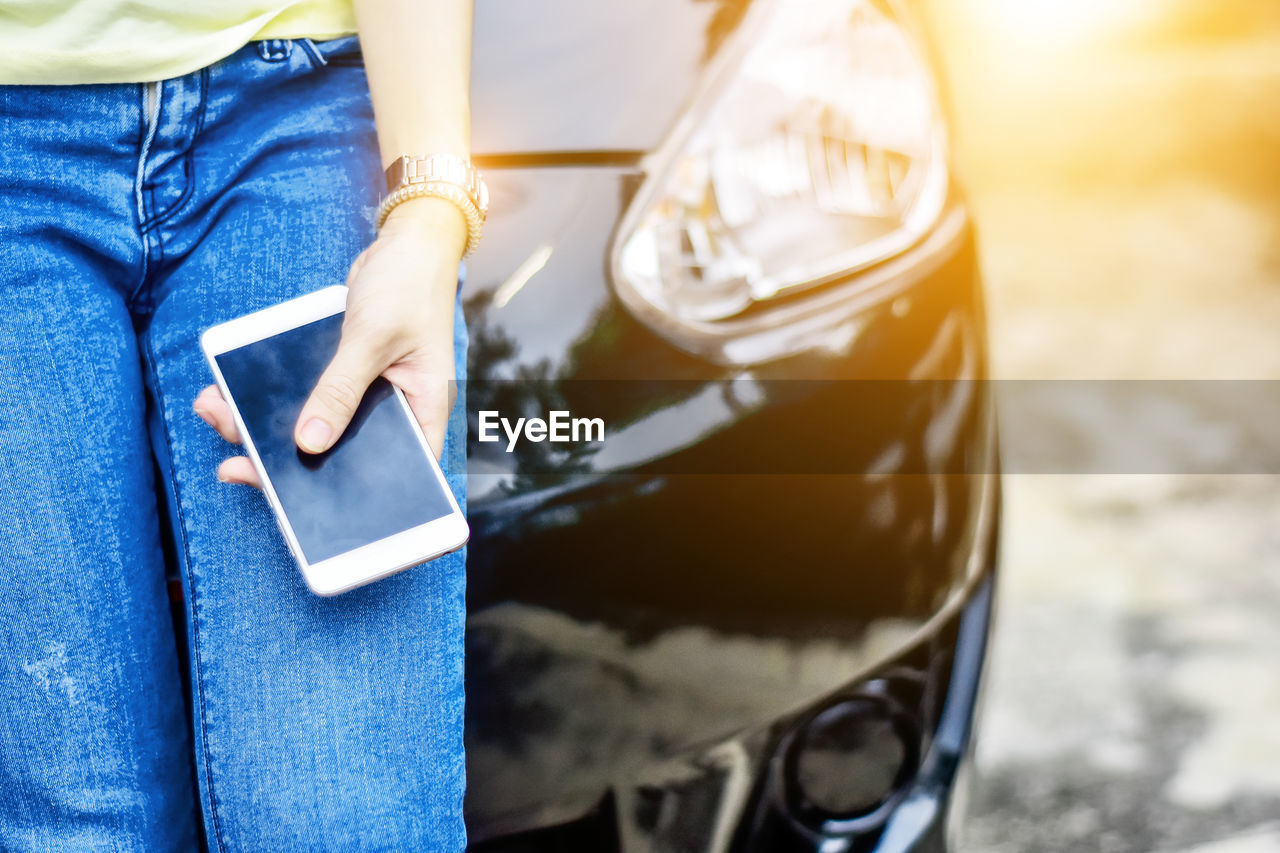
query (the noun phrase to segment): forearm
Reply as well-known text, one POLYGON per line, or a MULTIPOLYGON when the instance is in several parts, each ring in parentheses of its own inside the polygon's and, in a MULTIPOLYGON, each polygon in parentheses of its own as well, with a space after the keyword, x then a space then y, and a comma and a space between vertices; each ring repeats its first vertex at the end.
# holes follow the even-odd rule
POLYGON ((383 167, 404 154, 450 153, 465 157, 469 155, 469 89, 473 0, 355 0, 355 9, 376 120, 383 167))
MULTIPOLYGON (((383 168, 402 155, 424 156, 441 152, 469 157, 469 89, 473 0, 355 0, 356 16, 375 115, 383 168)), ((433 256, 430 260, 455 268, 467 241, 467 224, 462 214, 451 202, 427 196, 397 205, 386 222, 388 226, 408 229, 422 235, 422 250, 433 256)), ((441 302, 452 301, 452 292, 440 274, 423 280, 437 284, 441 302)))

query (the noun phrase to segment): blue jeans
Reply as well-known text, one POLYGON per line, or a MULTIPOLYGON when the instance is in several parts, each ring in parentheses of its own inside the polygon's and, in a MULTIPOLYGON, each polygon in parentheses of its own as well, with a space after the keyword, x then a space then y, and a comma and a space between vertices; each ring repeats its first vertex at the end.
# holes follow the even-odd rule
MULTIPOLYGON (((192 401, 210 379, 197 339, 207 326, 345 279, 349 264, 374 236, 372 216, 382 178, 366 79, 355 38, 326 42, 260 42, 194 74, 149 86, 0 87, 0 626, 0 850, 195 850, 203 840, 211 850, 457 850, 462 848, 464 554, 458 553, 330 600, 311 595, 293 564, 263 497, 253 489, 217 483, 215 466, 234 451, 192 412, 192 401), (167 562, 182 579, 187 655, 179 655, 165 578, 167 562)), ((460 502, 464 498, 465 405, 458 399, 444 450, 445 470, 460 502)), ((466 337, 459 313, 455 343, 459 371, 464 370, 466 337)))

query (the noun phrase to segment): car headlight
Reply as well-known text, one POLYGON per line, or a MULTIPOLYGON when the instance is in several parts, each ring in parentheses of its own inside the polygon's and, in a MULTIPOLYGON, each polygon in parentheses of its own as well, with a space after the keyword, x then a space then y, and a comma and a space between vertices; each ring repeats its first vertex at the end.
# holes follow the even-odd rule
POLYGON ((931 71, 901 19, 881 0, 778 0, 754 5, 735 49, 731 47, 709 74, 709 86, 651 162, 645 182, 625 216, 612 252, 612 274, 621 299, 636 313, 670 335, 732 318, 754 305, 837 279, 900 253, 919 241, 937 221, 947 194, 946 141, 931 71))

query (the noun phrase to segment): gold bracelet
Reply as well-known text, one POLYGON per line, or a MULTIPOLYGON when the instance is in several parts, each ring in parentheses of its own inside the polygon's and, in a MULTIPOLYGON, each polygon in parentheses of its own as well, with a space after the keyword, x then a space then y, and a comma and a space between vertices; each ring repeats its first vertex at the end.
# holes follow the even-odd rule
POLYGON ((376 223, 378 228, 382 227, 393 209, 403 203, 412 199, 424 197, 438 197, 453 203, 466 220, 467 228, 467 241, 462 257, 470 256, 479 244, 483 229, 484 219, 467 192, 456 184, 440 181, 403 185, 384 198, 377 210, 376 223))

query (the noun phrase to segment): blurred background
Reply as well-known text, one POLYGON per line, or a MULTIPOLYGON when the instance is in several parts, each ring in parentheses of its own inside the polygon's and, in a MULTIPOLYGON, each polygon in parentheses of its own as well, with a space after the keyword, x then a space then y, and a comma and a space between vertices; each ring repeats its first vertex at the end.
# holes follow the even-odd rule
MULTIPOLYGON (((928 9, 952 89, 959 169, 975 210, 991 303, 995 376, 1016 379, 1277 379, 1280 370, 1280 4, 1255 0, 929 0, 928 9)), ((1280 849, 1280 478, 1262 475, 1013 475, 1008 476, 1001 610, 990 664, 965 849, 987 853, 1051 851, 1253 853, 1280 849)))

